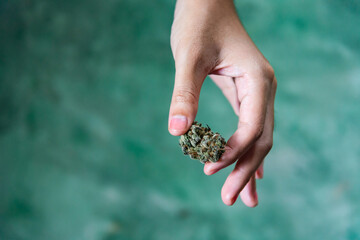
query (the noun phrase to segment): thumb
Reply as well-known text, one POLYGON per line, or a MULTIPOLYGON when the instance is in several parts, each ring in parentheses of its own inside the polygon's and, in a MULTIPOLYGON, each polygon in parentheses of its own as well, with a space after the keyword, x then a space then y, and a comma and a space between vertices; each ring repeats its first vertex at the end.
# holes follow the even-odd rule
POLYGON ((199 97, 200 93, 201 86, 206 76, 206 75, 197 73, 196 71, 188 68, 187 70, 177 70, 175 77, 175 83, 172 98, 169 115, 169 120, 168 127, 169 131, 172 135, 177 136, 184 134, 188 130, 195 119, 197 113, 199 97))

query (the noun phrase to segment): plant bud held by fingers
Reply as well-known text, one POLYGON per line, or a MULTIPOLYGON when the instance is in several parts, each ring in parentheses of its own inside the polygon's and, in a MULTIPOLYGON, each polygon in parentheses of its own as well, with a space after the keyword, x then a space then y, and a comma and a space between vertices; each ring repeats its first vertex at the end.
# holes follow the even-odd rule
POLYGON ((205 127, 201 124, 195 121, 194 122, 188 131, 180 137, 179 144, 181 146, 182 150, 185 155, 189 155, 192 159, 196 159, 203 163, 210 161, 211 162, 217 162, 225 151, 225 144, 226 144, 225 140, 219 133, 215 133, 211 131, 210 127, 208 125, 205 127))

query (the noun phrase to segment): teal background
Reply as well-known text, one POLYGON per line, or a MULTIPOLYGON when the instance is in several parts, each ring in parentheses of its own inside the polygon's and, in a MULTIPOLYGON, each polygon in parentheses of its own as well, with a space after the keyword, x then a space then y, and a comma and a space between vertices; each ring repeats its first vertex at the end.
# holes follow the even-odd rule
MULTIPOLYGON (((169 43, 169 37, 175 1, 165 0, 150 1, 144 0, 75 1, 0 0, 0 240, 78 240, 152 239, 156 240, 213 239, 275 239, 279 240, 328 239, 360 240, 360 106, 360 2, 355 0, 279 1, 241 0, 236 2, 241 19, 255 42, 274 67, 278 81, 274 146, 265 163, 265 179, 258 182, 259 206, 254 209, 246 208, 240 201, 231 207, 225 206, 220 199, 220 188, 232 167, 212 176, 203 175, 201 164, 183 156, 177 142, 178 138, 170 136, 167 131, 167 119, 174 77, 174 66, 169 43)), ((208 124, 227 138, 234 132, 237 120, 225 98, 210 80, 206 80, 202 91, 197 119, 208 124)))

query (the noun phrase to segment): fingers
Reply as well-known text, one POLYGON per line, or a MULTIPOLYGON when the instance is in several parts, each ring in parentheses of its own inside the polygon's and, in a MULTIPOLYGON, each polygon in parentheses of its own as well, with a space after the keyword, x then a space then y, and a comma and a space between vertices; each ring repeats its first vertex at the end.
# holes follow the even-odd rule
MULTIPOLYGON (((275 122, 274 115, 274 105, 275 97, 277 86, 277 81, 275 77, 272 86, 271 95, 267 111, 266 122, 270 123, 269 129, 267 130, 267 134, 271 136, 269 137, 268 138, 268 145, 272 145, 272 139, 274 128, 274 120, 275 122)), ((262 179, 264 176, 264 159, 261 164, 257 170, 256 171, 255 175, 257 179, 262 179)))
POLYGON ((224 157, 224 159, 236 159, 240 157, 254 144, 256 140, 260 138, 263 132, 265 123, 266 111, 268 106, 271 90, 271 83, 266 80, 246 77, 242 78, 237 78, 235 82, 238 90, 238 96, 240 103, 238 130, 235 133, 229 140, 227 144, 230 149, 224 157))
POLYGON ((194 67, 188 67, 184 65, 179 67, 176 72, 174 89, 170 108, 169 117, 169 122, 168 126, 170 134, 177 136, 184 134, 188 130, 195 119, 196 113, 197 113, 200 90, 202 84, 206 76, 207 75, 197 73, 194 67))
POLYGON ((254 207, 258 205, 258 198, 256 190, 256 183, 255 176, 252 176, 249 181, 245 186, 241 192, 240 191, 240 196, 245 205, 249 207, 254 207))
MULTIPOLYGON (((266 155, 268 154, 272 147, 273 132, 274 122, 274 100, 276 88, 276 78, 274 84, 272 87, 271 93, 266 114, 266 118, 264 130, 262 135, 245 155, 240 159, 237 162, 234 169, 228 177, 225 182, 222 189, 222 198, 225 204, 230 205, 234 203, 236 199, 238 194, 242 191, 245 185, 249 182, 250 178, 254 176, 256 170, 262 171, 258 174, 262 177, 263 174, 263 167, 261 166, 266 155)), ((248 199, 244 196, 245 201, 244 203, 248 205, 248 199)), ((250 194, 250 198, 255 195, 250 194)), ((246 190, 244 194, 250 191, 246 190)), ((250 193, 254 193, 251 190, 250 193)))
POLYGON ((252 207, 256 206, 257 202, 257 198, 254 173, 260 164, 260 161, 264 158, 267 153, 260 145, 256 144, 245 154, 243 158, 236 163, 234 170, 230 173, 225 182, 222 189, 221 194, 223 202, 227 205, 233 205, 241 191, 245 193, 241 193, 241 197, 246 205, 252 207))
POLYGON ((206 164, 204 167, 205 174, 210 175, 225 167, 229 166, 244 155, 262 134, 264 129, 267 105, 268 105, 271 91, 271 88, 266 81, 255 81, 252 79, 244 78, 236 80, 237 91, 239 98, 240 104, 238 129, 230 138, 227 143, 227 149, 218 162, 206 164))
POLYGON ((239 115, 239 111, 240 105, 237 95, 237 92, 235 84, 234 79, 230 77, 215 75, 210 75, 210 76, 214 82, 222 91, 225 97, 227 98, 231 105, 236 115, 239 115))

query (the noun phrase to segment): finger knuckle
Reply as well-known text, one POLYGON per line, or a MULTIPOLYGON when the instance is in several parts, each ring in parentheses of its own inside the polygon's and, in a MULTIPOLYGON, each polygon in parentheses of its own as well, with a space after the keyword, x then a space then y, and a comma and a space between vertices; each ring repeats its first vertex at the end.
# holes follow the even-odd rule
POLYGON ((274 78, 272 85, 274 89, 275 92, 277 88, 277 83, 278 85, 276 78, 274 78))
POLYGON ((261 145, 259 146, 262 151, 266 154, 268 154, 271 150, 273 146, 273 141, 274 140, 271 139, 267 140, 263 142, 259 143, 261 145))
POLYGON ((267 79, 272 82, 273 82, 275 77, 275 73, 273 67, 269 64, 271 63, 266 62, 263 67, 263 74, 265 77, 267 79))
POLYGON ((253 124, 250 128, 250 136, 253 140, 257 141, 256 140, 260 138, 264 130, 264 124, 260 123, 256 123, 258 124, 253 124))
POLYGON ((174 102, 177 103, 184 103, 191 104, 193 105, 197 103, 198 99, 197 95, 193 92, 194 91, 189 89, 183 88, 177 90, 174 96, 174 102))
POLYGON ((262 146, 263 151, 267 154, 268 153, 269 153, 273 146, 273 140, 271 140, 273 139, 269 140, 263 143, 262 146))

